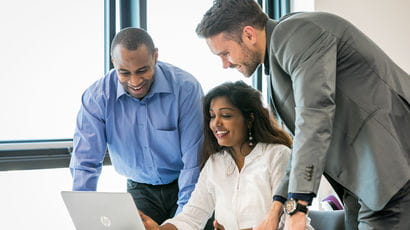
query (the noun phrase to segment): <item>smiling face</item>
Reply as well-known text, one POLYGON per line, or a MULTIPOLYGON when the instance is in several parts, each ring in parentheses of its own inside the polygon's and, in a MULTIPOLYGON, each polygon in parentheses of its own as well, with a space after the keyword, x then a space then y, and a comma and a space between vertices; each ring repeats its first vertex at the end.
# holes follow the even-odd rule
POLYGON ((212 53, 213 53, 221 58, 223 66, 223 68, 236 68, 240 72, 246 77, 250 77, 255 71, 259 64, 261 63, 260 58, 260 54, 256 50, 252 49, 250 45, 250 41, 244 40, 240 42, 230 39, 223 33, 218 34, 205 39, 208 45, 212 53))
POLYGON ((158 54, 157 49, 152 55, 146 45, 142 45, 135 50, 129 50, 125 48, 121 45, 119 45, 114 49, 112 61, 117 72, 119 81, 123 86, 126 91, 132 96, 136 98, 141 99, 148 94, 154 80, 155 66, 157 62, 158 54))
MULTIPOLYGON (((212 99, 209 110, 210 116, 209 126, 213 133, 219 145, 233 148, 235 152, 239 153, 243 144, 244 144, 247 139, 247 135, 248 129, 245 119, 240 110, 231 104, 226 97, 222 96, 212 99)), ((248 147, 248 145, 243 145, 248 147)))

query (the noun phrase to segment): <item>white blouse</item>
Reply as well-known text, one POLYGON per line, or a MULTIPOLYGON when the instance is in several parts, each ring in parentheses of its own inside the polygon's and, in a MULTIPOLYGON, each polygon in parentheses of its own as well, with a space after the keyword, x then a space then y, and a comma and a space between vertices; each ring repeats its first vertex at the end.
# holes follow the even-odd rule
POLYGON ((234 230, 252 228, 261 222, 271 207, 272 202, 272 198, 285 173, 290 156, 291 151, 287 146, 279 144, 274 144, 258 143, 250 153, 245 158, 243 167, 240 173, 233 159, 229 153, 225 152, 218 153, 213 155, 209 158, 201 172, 194 190, 188 202, 184 207, 181 213, 165 222, 172 224, 181 230, 202 230, 215 209, 215 219, 224 226, 226 230, 234 230))

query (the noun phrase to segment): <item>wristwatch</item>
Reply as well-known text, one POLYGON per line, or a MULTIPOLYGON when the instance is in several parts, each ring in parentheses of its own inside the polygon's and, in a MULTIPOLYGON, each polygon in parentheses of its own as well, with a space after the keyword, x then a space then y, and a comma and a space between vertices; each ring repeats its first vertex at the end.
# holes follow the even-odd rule
POLYGON ((304 213, 307 214, 308 210, 307 206, 299 203, 295 199, 291 198, 284 203, 284 208, 283 208, 285 213, 289 215, 292 215, 299 211, 304 213))

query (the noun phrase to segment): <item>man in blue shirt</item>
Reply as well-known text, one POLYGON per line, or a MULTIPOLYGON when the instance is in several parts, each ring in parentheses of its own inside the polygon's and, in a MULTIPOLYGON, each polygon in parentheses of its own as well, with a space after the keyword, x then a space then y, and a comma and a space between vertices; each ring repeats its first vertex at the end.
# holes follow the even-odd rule
POLYGON ((82 96, 82 105, 77 118, 77 124, 74 136, 74 146, 70 164, 70 168, 73 178, 73 190, 96 190, 98 178, 101 172, 103 159, 108 147, 112 164, 118 173, 127 177, 127 189, 133 196, 138 208, 159 223, 173 216, 180 211, 189 198, 196 182, 199 172, 199 152, 202 142, 203 123, 201 101, 203 94, 201 86, 192 75, 172 65, 158 61, 158 52, 150 36, 146 31, 136 28, 127 28, 120 31, 113 39, 111 50, 111 56, 115 69, 111 70, 102 78, 89 87, 82 96))

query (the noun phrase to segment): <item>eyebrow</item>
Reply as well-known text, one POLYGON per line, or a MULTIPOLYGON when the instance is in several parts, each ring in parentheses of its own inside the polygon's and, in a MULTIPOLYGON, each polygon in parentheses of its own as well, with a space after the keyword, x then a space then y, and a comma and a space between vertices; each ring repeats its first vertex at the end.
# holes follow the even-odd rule
MULTIPOLYGON (((142 67, 137 69, 136 71, 140 71, 144 69, 146 69, 150 66, 146 65, 148 66, 144 66, 142 67)), ((117 70, 119 71, 121 71, 132 72, 127 69, 120 68, 120 69, 117 70)))
MULTIPOLYGON (((220 111, 221 110, 229 110, 233 111, 234 109, 235 108, 228 107, 225 107, 217 109, 220 111)), ((210 107, 209 111, 213 111, 212 107, 211 109, 210 107)))
POLYGON ((216 54, 217 55, 219 56, 227 54, 228 52, 229 51, 226 50, 222 51, 216 54))

